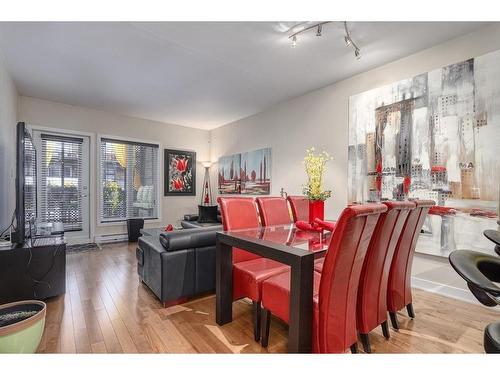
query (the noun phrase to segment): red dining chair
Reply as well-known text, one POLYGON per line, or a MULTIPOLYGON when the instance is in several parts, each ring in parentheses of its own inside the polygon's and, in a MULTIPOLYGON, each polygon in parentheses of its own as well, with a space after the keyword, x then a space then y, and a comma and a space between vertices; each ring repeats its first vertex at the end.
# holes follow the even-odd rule
POLYGON ((262 225, 265 226, 279 225, 284 224, 288 224, 292 223, 288 207, 287 201, 285 198, 277 197, 260 197, 256 199, 259 210, 262 225))
MULTIPOLYGON (((269 277, 285 271, 290 267, 285 265, 238 248, 233 248, 233 300, 237 300, 246 297, 252 300, 253 308, 254 340, 260 341, 261 289, 262 281, 269 277)), ((253 198, 231 197, 227 198, 219 197, 218 202, 220 206, 223 226, 224 231, 251 228, 255 228, 260 226, 257 211, 257 207, 253 198)))
POLYGON ((416 208, 410 212, 404 226, 395 250, 390 269, 387 290, 387 305, 393 328, 397 330, 399 326, 396 313, 406 306, 408 314, 412 320, 415 316, 412 303, 411 282, 411 271, 414 253, 418 238, 425 219, 430 209, 435 203, 430 200, 413 200, 416 206, 416 208))
POLYGON ((408 201, 396 201, 392 202, 383 202, 389 210, 381 214, 366 254, 359 282, 357 308, 357 326, 365 353, 371 353, 371 349, 368 334, 380 324, 384 335, 387 339, 390 337, 387 319, 387 286, 390 268, 395 249, 404 225, 411 210, 415 208, 415 203, 408 201))
MULTIPOLYGON (((349 347, 353 353, 357 352, 356 313, 357 292, 359 279, 366 251, 380 214, 386 211, 387 207, 381 204, 370 204, 348 207, 343 210, 331 238, 329 249, 326 256, 322 273, 314 272, 313 297, 312 347, 314 352, 325 353, 336 353, 345 352, 349 347)), ((263 307, 262 316, 262 346, 266 347, 268 343, 271 313, 286 322, 289 321, 290 272, 285 272, 276 276, 270 277, 262 283, 262 303, 263 307)))
POLYGON ((294 222, 301 221, 309 221, 309 200, 304 196, 288 196, 287 199, 290 205, 292 213, 293 220, 294 222))

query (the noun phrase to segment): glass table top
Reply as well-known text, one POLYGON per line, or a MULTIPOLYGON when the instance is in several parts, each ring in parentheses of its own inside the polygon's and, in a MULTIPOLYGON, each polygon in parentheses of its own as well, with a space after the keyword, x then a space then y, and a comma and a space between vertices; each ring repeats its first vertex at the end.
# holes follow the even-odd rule
POLYGON ((238 237, 250 240, 255 239, 262 240, 273 243, 313 252, 327 251, 331 237, 331 232, 322 232, 305 231, 298 229, 292 224, 285 225, 269 226, 257 228, 235 230, 224 232, 225 234, 238 236, 238 237))

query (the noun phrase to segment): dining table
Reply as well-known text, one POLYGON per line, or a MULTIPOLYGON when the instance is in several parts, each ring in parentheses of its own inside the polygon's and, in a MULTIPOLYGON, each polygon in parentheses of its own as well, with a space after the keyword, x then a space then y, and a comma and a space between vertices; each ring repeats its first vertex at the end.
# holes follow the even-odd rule
POLYGON ((304 231, 299 229, 293 224, 281 225, 217 232, 216 237, 216 321, 218 325, 223 325, 232 321, 232 306, 233 302, 232 279, 232 248, 235 247, 279 262, 290 266, 291 270, 289 329, 288 342, 288 353, 307 353, 312 351, 313 289, 314 263, 315 259, 325 256, 331 237, 331 232, 304 231))

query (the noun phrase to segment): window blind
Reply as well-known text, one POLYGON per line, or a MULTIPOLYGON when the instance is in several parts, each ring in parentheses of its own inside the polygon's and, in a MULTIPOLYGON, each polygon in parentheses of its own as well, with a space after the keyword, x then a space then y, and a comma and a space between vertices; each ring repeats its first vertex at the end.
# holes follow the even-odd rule
POLYGON ((43 222, 62 222, 64 226, 64 231, 78 231, 82 230, 83 221, 82 202, 82 191, 83 187, 82 172, 83 139, 49 134, 41 134, 41 189, 40 216, 43 222))
POLYGON ((159 190, 158 165, 158 145, 103 138, 100 145, 100 174, 101 178, 100 201, 100 222, 122 221, 128 218, 138 218, 153 219, 158 217, 158 209, 157 194, 159 190))

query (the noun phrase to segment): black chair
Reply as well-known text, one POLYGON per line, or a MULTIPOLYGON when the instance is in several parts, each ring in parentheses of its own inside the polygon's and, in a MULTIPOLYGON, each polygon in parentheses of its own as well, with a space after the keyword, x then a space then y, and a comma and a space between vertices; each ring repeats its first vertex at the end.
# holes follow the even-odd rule
MULTIPOLYGON (((484 305, 492 307, 500 304, 500 287, 494 284, 500 282, 500 258, 486 254, 474 251, 462 250, 452 252, 449 256, 449 261, 454 269, 467 283, 469 288, 475 297, 484 305)), ((488 324, 485 330, 484 335, 484 348, 487 353, 500 353, 500 322, 488 324)))

